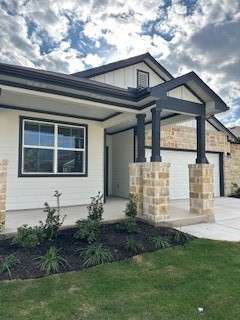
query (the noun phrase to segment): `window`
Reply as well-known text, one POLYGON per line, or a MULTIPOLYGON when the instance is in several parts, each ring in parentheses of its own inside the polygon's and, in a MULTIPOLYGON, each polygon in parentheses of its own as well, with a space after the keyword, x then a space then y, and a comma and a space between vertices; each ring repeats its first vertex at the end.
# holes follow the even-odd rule
POLYGON ((144 88, 150 87, 149 86, 149 73, 141 70, 137 70, 137 87, 144 88))
POLYGON ((62 123, 49 122, 44 120, 26 119, 21 118, 21 123, 22 133, 20 153, 21 152, 20 160, 21 174, 25 176, 33 175, 86 175, 86 136, 87 126, 62 123))

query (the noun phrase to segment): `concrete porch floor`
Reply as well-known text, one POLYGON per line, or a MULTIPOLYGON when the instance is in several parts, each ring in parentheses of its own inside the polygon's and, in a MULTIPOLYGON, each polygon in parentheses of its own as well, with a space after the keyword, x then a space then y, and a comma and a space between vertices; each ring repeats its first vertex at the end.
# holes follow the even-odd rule
MULTIPOLYGON (((239 199, 224 197, 215 198, 214 212, 215 214, 215 223, 206 223, 202 216, 189 214, 189 200, 171 200, 170 205, 170 219, 164 221, 160 224, 177 228, 201 238, 206 238, 233 241, 240 241, 240 220, 239 199)), ((46 214, 42 209, 31 210, 7 211, 6 216, 6 223, 5 230, 2 232, 8 235, 16 233, 18 227, 24 224, 28 224, 30 226, 34 226, 38 224, 40 220, 45 220, 46 214)), ((104 213, 103 218, 105 222, 112 222, 121 220, 124 216, 124 212, 127 201, 125 198, 112 197, 108 197, 105 205, 104 203, 104 213)), ((61 215, 67 214, 63 226, 65 227, 74 226, 76 221, 80 219, 86 218, 88 213, 87 206, 73 206, 69 207, 61 207, 61 215)))

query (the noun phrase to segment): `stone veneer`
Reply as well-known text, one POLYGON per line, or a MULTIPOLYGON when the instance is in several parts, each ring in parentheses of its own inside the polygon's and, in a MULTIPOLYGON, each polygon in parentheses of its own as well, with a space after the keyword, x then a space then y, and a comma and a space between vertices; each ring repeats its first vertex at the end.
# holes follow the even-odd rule
POLYGON ((5 218, 6 212, 5 214, 6 206, 6 188, 7 174, 7 170, 8 160, 4 159, 0 159, 0 231, 3 227, 4 228, 5 222, 5 218))
POLYGON ((214 200, 213 201, 214 193, 214 177, 213 179, 214 165, 212 164, 188 164, 189 170, 189 186, 190 208, 190 213, 195 214, 203 215, 207 217, 209 221, 214 221, 214 216, 213 212, 214 200))
POLYGON ((144 163, 132 163, 129 165, 130 183, 130 193, 136 194, 138 197, 138 216, 144 220, 149 222, 156 223, 162 220, 169 218, 169 170, 170 164, 166 163, 158 162, 152 162, 148 163, 146 162, 144 163))

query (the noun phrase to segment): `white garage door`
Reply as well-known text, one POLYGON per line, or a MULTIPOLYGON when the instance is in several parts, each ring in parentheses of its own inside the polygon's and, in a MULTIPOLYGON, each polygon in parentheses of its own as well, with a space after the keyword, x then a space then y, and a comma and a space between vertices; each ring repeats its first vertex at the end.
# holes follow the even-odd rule
MULTIPOLYGON (((189 185, 188 168, 188 164, 194 164, 196 160, 196 152, 172 151, 165 150, 161 150, 162 161, 167 162, 171 164, 169 171, 170 177, 169 181, 170 189, 170 199, 184 199, 189 198, 189 185)), ((214 196, 220 196, 220 186, 219 163, 219 154, 211 153, 207 153, 208 162, 214 164, 214 196)), ((147 161, 150 161, 151 149, 146 149, 146 155, 147 161)))

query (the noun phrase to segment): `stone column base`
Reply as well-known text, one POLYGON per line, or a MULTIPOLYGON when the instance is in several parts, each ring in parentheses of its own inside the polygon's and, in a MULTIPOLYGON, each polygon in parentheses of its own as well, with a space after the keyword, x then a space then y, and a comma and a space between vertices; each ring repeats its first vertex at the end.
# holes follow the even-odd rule
POLYGON ((130 163, 129 166, 129 177, 130 185, 129 192, 137 196, 137 207, 138 215, 140 218, 143 214, 143 182, 142 171, 143 163, 130 163))
POLYGON ((0 231, 4 229, 5 224, 6 212, 6 188, 7 174, 7 170, 8 160, 6 159, 0 159, 0 231))
POLYGON ((213 210, 214 204, 214 183, 213 176, 214 164, 192 164, 188 165, 189 169, 189 181, 190 213, 195 214, 203 215, 207 217, 209 221, 214 221, 214 214, 213 210))

